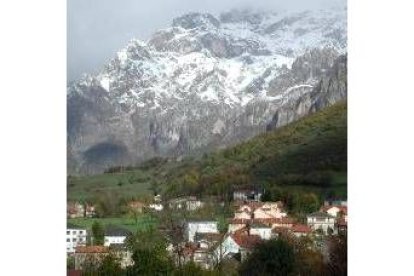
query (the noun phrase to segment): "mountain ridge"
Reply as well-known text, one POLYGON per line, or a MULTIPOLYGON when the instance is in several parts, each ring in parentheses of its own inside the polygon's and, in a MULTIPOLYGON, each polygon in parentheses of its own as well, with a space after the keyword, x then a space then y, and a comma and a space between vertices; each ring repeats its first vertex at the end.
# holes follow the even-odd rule
POLYGON ((320 109, 346 97, 346 89, 329 86, 330 72, 341 55, 346 53, 346 11, 336 10, 330 13, 325 11, 286 14, 233 12, 223 13, 218 19, 211 15, 192 13, 174 19, 171 27, 157 32, 146 42, 133 40, 123 49, 97 75, 88 75, 68 87, 68 172, 73 173, 97 173, 111 166, 132 164, 156 156, 181 156, 227 146, 249 138, 272 128, 289 123, 314 110, 320 109), (289 108, 296 103, 302 104, 291 116, 289 108), (330 100, 319 100, 327 94, 329 89, 330 100))

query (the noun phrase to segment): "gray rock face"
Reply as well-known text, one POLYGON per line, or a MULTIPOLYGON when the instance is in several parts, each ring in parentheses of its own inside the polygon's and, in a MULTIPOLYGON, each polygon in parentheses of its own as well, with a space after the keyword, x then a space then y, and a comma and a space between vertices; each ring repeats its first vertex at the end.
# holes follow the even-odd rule
POLYGON ((196 28, 207 29, 212 27, 217 28, 220 26, 220 21, 218 21, 215 17, 210 14, 192 13, 190 13, 183 16, 174 19, 173 22, 172 26, 175 27, 181 27, 185 29, 192 29, 196 28))
POLYGON ((340 55, 335 61, 332 67, 330 67, 310 93, 306 93, 296 99, 290 100, 284 105, 276 111, 271 121, 267 126, 267 130, 271 130, 288 124, 306 115, 316 112, 337 102, 347 99, 347 55, 340 55))
POLYGON ((347 51, 342 39, 346 34, 346 18, 341 12, 294 14, 253 13, 244 11, 234 11, 220 15, 220 21, 211 15, 194 13, 174 19, 172 27, 155 33, 147 42, 133 40, 123 49, 97 75, 88 75, 68 87, 68 173, 98 173, 111 166, 133 164, 155 156, 179 157, 183 155, 196 154, 227 146, 252 137, 263 132, 289 123, 307 114, 346 98, 346 56, 341 55, 347 51), (338 29, 343 31, 334 36, 328 35, 338 29), (274 28, 270 34, 265 33, 270 28, 274 28))

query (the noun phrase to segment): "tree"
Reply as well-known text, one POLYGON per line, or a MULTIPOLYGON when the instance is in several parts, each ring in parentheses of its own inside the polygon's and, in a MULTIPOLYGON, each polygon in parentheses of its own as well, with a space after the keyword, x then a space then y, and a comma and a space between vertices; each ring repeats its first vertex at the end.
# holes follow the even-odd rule
POLYGON ((323 261, 323 256, 321 252, 315 246, 313 239, 307 236, 299 237, 299 238, 293 236, 287 240, 293 246, 295 254, 295 274, 300 275, 324 275, 325 265, 323 261))
POLYGON ((74 269, 75 267, 75 260, 73 256, 68 256, 67 259, 67 269, 74 269))
POLYGON ((160 252, 159 250, 146 248, 138 248, 134 250, 132 257, 134 264, 129 270, 131 275, 169 275, 173 271, 174 267, 166 252, 164 253, 160 252))
POLYGON ((120 275, 124 272, 123 271, 119 262, 119 260, 115 255, 111 254, 110 254, 103 259, 101 264, 98 269, 98 275, 116 276, 120 275))
POLYGON ((186 228, 185 222, 187 217, 187 213, 185 209, 177 210, 172 210, 166 206, 163 211, 159 213, 159 219, 161 226, 164 230, 164 233, 173 247, 173 252, 177 257, 177 262, 179 267, 181 267, 182 263, 184 247, 184 242, 186 241, 185 232, 185 226, 186 228))
POLYGON ((347 235, 340 235, 338 236, 333 236, 329 237, 328 242, 329 253, 328 268, 328 274, 338 276, 347 275, 347 235))
POLYGON ((133 253, 132 258, 134 265, 129 269, 130 275, 168 275, 173 269, 173 264, 166 250, 166 241, 159 231, 153 228, 149 228, 145 230, 140 230, 127 238, 126 242, 127 246, 133 253))
POLYGON ((104 234, 105 236, 104 230, 101 224, 97 221, 95 221, 92 226, 92 234, 93 242, 92 240, 93 245, 103 245, 104 243, 104 234))
POLYGON ((288 242, 282 239, 273 240, 273 239, 261 244, 256 248, 248 258, 245 263, 242 264, 240 272, 241 275, 247 275, 251 276, 258 275, 292 275, 294 271, 295 265, 295 256, 293 248, 288 242))
POLYGON ((180 268, 178 268, 174 271, 173 276, 197 276, 205 274, 203 273, 203 269, 198 265, 193 262, 188 262, 180 268))

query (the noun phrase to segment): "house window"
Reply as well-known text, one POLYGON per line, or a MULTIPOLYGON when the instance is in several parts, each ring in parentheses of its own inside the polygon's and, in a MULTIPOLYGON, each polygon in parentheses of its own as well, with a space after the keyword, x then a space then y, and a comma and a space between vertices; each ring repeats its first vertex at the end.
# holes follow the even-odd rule
POLYGON ((76 231, 72 231, 72 234, 75 235, 76 233, 76 231))
POLYGON ((70 242, 70 238, 67 238, 66 241, 69 242, 70 242))
POLYGON ((75 242, 76 242, 76 238, 72 238, 72 241, 75 242))
POLYGON ((67 231, 67 235, 71 234, 70 233, 70 231, 67 231))
POLYGON ((79 234, 83 234, 83 231, 81 230, 80 229, 79 234))

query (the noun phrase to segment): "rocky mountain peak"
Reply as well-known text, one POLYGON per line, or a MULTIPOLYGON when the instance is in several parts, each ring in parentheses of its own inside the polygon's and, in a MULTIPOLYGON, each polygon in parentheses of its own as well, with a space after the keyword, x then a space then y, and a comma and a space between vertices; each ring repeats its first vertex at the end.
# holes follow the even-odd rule
POLYGON ((342 9, 326 12, 317 11, 304 13, 290 12, 285 13, 234 11, 221 14, 219 20, 210 14, 190 13, 174 19, 171 26, 157 32, 146 41, 132 40, 97 74, 88 75, 68 86, 68 151, 70 172, 95 173, 111 166, 123 163, 134 163, 156 156, 178 156, 197 153, 233 144, 263 132, 271 121, 278 127, 312 111, 308 106, 314 105, 323 91, 329 91, 329 100, 319 100, 318 108, 346 97, 343 81, 333 85, 329 77, 338 56, 346 52, 346 14, 342 9), (296 109, 295 104, 300 102, 301 107, 296 109), (273 119, 277 112, 277 120, 273 119))
POLYGON ((219 28, 220 26, 220 21, 218 20, 212 15, 208 13, 200 13, 192 12, 194 13, 189 13, 177 18, 173 19, 172 27, 181 27, 185 29, 191 29, 200 28, 200 29, 219 28))

